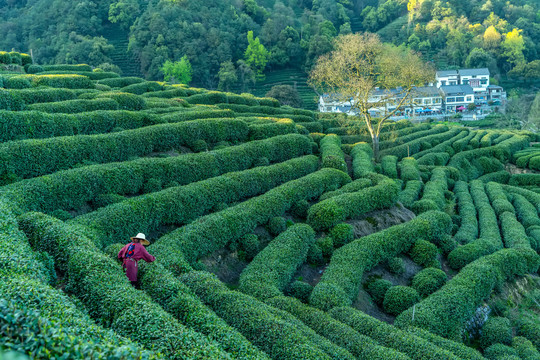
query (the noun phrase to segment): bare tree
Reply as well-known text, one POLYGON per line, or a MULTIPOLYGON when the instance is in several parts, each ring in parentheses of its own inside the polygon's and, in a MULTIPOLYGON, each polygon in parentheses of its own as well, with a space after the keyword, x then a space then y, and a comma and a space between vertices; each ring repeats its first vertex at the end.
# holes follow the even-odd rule
POLYGON ((422 86, 429 82, 433 82, 435 78, 435 70, 416 54, 408 49, 382 43, 376 34, 365 33, 340 36, 335 40, 335 46, 333 51, 319 58, 310 75, 310 84, 323 93, 327 93, 337 101, 351 104, 351 112, 359 114, 360 118, 364 120, 372 141, 375 158, 379 156, 379 136, 383 123, 409 102, 416 86, 422 86), (369 110, 379 110, 378 117, 373 117, 369 110))

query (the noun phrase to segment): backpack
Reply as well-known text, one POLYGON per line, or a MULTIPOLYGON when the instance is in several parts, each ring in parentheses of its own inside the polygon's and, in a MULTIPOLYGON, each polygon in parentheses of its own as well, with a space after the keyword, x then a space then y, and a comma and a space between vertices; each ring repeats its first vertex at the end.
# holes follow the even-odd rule
POLYGON ((126 253, 125 256, 126 260, 128 258, 131 258, 134 254, 135 245, 134 243, 130 243, 126 253))

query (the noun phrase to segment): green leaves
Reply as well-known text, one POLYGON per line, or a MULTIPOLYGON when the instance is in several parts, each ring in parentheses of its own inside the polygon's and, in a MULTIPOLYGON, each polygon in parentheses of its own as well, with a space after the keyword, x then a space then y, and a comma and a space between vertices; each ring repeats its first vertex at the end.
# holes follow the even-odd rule
POLYGON ((174 83, 186 84, 187 85, 192 81, 192 75, 193 71, 189 60, 185 54, 179 61, 174 62, 167 60, 160 69, 164 75, 165 81, 168 81, 174 83))
POLYGON ((256 72, 258 80, 264 80, 265 77, 263 73, 265 67, 268 61, 270 54, 266 49, 260 42, 258 37, 254 38, 253 31, 248 31, 247 37, 248 41, 248 45, 244 53, 244 58, 247 64, 256 72))

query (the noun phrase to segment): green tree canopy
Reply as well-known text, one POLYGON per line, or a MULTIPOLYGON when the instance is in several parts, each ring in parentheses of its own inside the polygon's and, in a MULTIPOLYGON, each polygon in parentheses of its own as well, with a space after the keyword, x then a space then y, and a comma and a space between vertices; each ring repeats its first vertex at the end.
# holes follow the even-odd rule
POLYGON ((165 81, 169 81, 173 83, 179 83, 188 85, 192 79, 192 68, 189 59, 184 55, 180 61, 173 62, 169 60, 166 61, 160 69, 164 75, 165 81))
POLYGON ((248 45, 245 51, 244 55, 245 61, 253 70, 256 74, 257 79, 264 80, 265 77, 263 73, 270 56, 270 53, 266 49, 260 42, 258 37, 254 38, 253 31, 249 31, 247 35, 248 45))
POLYGON ((267 97, 271 97, 277 99, 281 105, 287 105, 295 107, 302 107, 302 100, 299 95, 298 91, 289 85, 275 85, 266 94, 267 97))

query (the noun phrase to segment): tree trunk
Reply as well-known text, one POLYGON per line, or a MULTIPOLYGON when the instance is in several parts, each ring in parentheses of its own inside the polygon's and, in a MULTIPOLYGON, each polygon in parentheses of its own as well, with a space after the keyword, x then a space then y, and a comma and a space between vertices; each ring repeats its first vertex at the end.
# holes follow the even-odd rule
POLYGON ((373 149, 374 157, 376 161, 379 161, 379 136, 373 135, 372 136, 372 145, 373 149))

